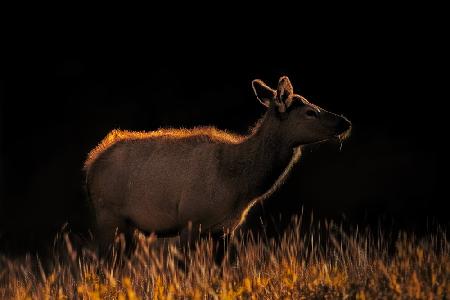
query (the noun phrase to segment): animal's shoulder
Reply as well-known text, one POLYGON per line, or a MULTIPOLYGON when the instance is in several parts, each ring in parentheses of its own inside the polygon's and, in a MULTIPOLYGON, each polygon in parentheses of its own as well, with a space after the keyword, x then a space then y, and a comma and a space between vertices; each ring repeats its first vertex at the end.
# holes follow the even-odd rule
POLYGON ((104 151, 121 142, 136 141, 154 142, 157 143, 171 142, 175 143, 179 142, 192 144, 211 143, 220 143, 235 144, 241 142, 244 138, 244 136, 239 135, 220 130, 214 127, 198 127, 190 129, 161 129, 148 132, 142 131, 112 130, 88 155, 88 157, 85 163, 85 169, 89 167, 104 151))

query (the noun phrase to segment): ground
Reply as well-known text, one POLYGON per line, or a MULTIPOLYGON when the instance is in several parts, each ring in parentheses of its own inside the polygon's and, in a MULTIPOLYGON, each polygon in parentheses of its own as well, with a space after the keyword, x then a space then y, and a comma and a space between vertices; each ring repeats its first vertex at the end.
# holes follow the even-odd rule
POLYGON ((232 299, 436 299, 450 299, 450 245, 445 230, 438 229, 428 235, 418 238, 412 234, 400 233, 389 238, 373 234, 369 231, 345 230, 331 223, 323 222, 306 230, 298 217, 280 239, 276 240, 265 237, 237 237, 230 242, 237 248, 234 259, 227 259, 220 265, 215 263, 213 242, 206 239, 201 242, 188 254, 182 254, 176 246, 156 247, 154 238, 136 234, 137 246, 132 255, 120 255, 121 243, 119 236, 111 260, 107 262, 99 260, 93 251, 86 250, 75 250, 68 235, 62 232, 52 260, 52 266, 48 267, 34 256, 13 259, 0 256, 0 299, 7 299, 232 299))

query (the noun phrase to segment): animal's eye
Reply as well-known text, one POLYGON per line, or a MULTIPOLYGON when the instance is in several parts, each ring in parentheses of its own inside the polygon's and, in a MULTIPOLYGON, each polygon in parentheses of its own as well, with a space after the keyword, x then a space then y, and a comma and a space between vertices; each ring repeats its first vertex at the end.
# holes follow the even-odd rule
POLYGON ((313 118, 318 118, 318 112, 312 109, 308 109, 305 114, 306 114, 306 116, 313 118))

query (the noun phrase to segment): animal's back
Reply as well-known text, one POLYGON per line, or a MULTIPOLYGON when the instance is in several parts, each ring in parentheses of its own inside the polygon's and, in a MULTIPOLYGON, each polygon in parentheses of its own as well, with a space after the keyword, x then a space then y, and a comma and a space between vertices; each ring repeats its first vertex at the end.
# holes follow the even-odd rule
POLYGON ((90 168, 94 163, 95 161, 111 148, 117 144, 123 142, 144 141, 150 144, 155 143, 173 142, 193 144, 210 143, 226 143, 235 144, 240 142, 244 137, 236 134, 232 134, 225 131, 219 130, 213 127, 199 127, 192 129, 163 129, 147 132, 143 131, 113 130, 88 154, 88 157, 84 165, 85 169, 88 173, 90 168))
POLYGON ((233 144, 241 142, 244 137, 240 135, 229 133, 225 131, 219 130, 213 127, 199 127, 191 129, 162 129, 148 132, 140 131, 112 130, 89 154, 84 167, 87 172, 97 159, 111 148, 119 143, 124 142, 144 141, 150 144, 155 143, 162 143, 166 142, 171 143, 185 143, 195 145, 205 143, 226 143, 233 144))

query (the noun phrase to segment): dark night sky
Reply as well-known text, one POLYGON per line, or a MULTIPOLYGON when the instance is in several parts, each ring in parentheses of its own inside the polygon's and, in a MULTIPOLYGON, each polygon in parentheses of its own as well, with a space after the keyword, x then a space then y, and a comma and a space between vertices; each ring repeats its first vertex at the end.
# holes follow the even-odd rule
POLYGON ((347 116, 353 123, 353 133, 340 152, 337 143, 307 148, 301 161, 286 184, 274 197, 255 209, 250 216, 250 223, 257 223, 261 214, 267 219, 299 213, 301 207, 322 217, 346 218, 355 223, 374 223, 382 217, 403 227, 413 227, 434 218, 448 224, 445 199, 437 193, 438 146, 433 142, 442 136, 442 120, 432 98, 432 74, 435 66, 432 38, 417 25, 404 24, 381 27, 372 19, 365 22, 362 17, 310 34, 304 29, 295 36, 285 37, 288 32, 279 32, 277 37, 270 38, 260 33, 242 42, 222 30, 214 40, 209 36, 188 38, 167 44, 149 35, 145 41, 129 36, 110 41, 66 42, 50 46, 50 40, 32 36, 12 55, 3 57, 0 87, 0 244, 27 247, 44 241, 68 221, 74 231, 81 231, 87 228, 81 169, 87 153, 112 129, 151 130, 161 127, 189 127, 197 125, 211 125, 243 134, 265 112, 252 93, 250 82, 257 77, 274 86, 279 76, 288 74, 296 91, 323 108, 347 116))

